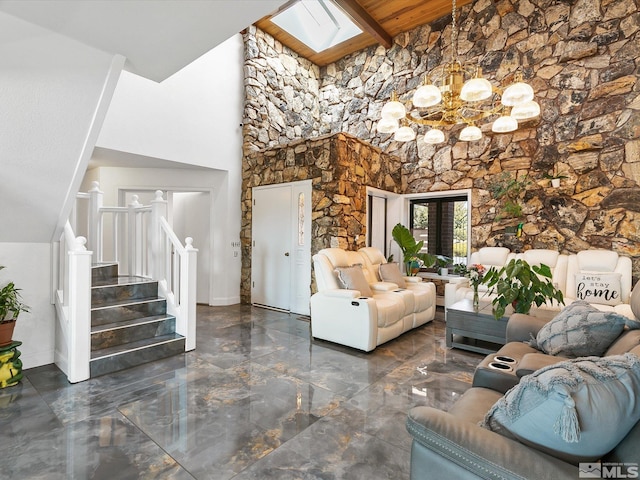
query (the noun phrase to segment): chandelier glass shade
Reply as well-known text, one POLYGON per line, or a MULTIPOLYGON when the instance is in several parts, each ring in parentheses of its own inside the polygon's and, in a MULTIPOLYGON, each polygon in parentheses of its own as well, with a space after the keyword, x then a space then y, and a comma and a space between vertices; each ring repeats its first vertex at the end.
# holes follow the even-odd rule
POLYGON ((493 121, 492 131, 498 133, 512 132, 518 128, 518 122, 534 118, 540 115, 540 106, 534 99, 534 92, 532 87, 524 82, 520 72, 515 73, 512 83, 503 89, 495 86, 482 76, 482 71, 479 66, 467 67, 457 59, 456 2, 452 1, 452 43, 453 59, 437 68, 425 77, 424 84, 417 88, 409 101, 400 101, 396 92, 392 92, 390 100, 383 106, 377 127, 378 133, 393 134, 396 141, 413 141, 417 135, 410 124, 427 127, 422 140, 430 145, 445 142, 445 135, 441 128, 458 125, 467 125, 460 131, 459 141, 474 141, 482 138, 482 131, 477 125, 481 122, 493 121))

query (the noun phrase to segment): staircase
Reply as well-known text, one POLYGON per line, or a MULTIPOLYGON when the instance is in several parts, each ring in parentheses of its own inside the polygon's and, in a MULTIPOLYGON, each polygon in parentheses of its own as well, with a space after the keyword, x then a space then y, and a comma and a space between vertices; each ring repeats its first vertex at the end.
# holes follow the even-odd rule
POLYGON ((158 296, 158 282, 137 276, 118 276, 118 264, 102 264, 92 266, 91 308, 91 337, 90 378, 179 354, 185 352, 185 338, 175 332, 176 318, 167 314, 166 300, 158 296))

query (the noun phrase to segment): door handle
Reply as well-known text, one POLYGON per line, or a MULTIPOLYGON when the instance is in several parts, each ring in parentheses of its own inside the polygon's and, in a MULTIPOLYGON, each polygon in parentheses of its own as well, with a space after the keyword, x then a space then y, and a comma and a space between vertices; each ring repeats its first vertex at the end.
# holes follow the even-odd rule
POLYGON ((289 255, 290 257, 290 253, 289 252, 285 252, 284 255, 288 257, 289 255))

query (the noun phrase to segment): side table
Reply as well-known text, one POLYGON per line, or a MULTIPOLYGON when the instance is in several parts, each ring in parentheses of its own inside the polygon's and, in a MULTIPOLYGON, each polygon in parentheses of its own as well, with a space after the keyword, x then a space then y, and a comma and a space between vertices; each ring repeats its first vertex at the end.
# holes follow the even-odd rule
POLYGON ((22 369, 22 362, 19 358, 22 353, 16 348, 23 343, 19 341, 14 341, 7 346, 0 347, 0 388, 6 388, 17 384, 23 378, 22 369))

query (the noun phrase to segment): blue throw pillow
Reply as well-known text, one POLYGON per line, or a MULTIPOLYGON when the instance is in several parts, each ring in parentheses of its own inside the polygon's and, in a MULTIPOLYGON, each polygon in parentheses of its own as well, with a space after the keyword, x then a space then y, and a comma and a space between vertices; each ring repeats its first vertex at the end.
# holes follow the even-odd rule
POLYGON ((611 311, 605 312, 597 309, 586 302, 578 300, 562 309, 557 316, 541 328, 536 337, 529 342, 531 346, 550 355, 572 358, 587 356, 602 356, 608 348, 621 334, 627 321, 627 317, 611 311))
POLYGON ((566 361, 546 367, 526 376, 491 408, 480 425, 504 436, 512 438, 571 463, 595 461, 613 449, 627 434, 640 418, 640 359, 636 354, 627 353, 619 356, 578 358, 566 361))

